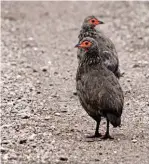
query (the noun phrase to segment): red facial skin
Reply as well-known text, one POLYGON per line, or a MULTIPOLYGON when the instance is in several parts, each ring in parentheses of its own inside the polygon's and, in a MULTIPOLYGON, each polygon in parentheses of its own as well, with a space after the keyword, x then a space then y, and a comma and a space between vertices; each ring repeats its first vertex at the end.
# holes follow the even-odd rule
POLYGON ((100 21, 95 18, 91 19, 88 21, 88 22, 93 25, 95 26, 100 24, 100 21))
POLYGON ((88 41, 84 41, 78 45, 77 46, 78 48, 82 48, 86 51, 88 51, 88 49, 92 44, 92 43, 88 41))

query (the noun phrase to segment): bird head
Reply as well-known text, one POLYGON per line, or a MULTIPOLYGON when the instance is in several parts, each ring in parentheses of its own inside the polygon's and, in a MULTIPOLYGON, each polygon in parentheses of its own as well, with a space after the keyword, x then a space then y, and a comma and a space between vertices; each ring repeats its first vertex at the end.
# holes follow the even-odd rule
POLYGON ((91 52, 97 50, 98 50, 98 45, 97 47, 98 44, 94 39, 89 37, 85 37, 84 39, 79 42, 81 43, 78 43, 75 47, 80 49, 84 49, 87 53, 88 51, 91 52))
POLYGON ((103 22, 98 19, 94 16, 89 16, 85 18, 83 24, 86 24, 93 28, 98 25, 101 24, 105 24, 103 22))

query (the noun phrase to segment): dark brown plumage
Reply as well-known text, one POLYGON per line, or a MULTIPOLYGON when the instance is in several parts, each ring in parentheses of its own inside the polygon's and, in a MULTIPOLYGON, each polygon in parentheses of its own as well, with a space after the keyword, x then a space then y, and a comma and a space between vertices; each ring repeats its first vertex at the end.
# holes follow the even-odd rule
POLYGON ((115 127, 120 126, 121 122, 121 116, 123 108, 124 99, 123 94, 123 92, 117 79, 113 73, 109 70, 107 69, 103 63, 101 58, 102 54, 102 51, 95 40, 89 37, 85 37, 80 43, 81 44, 76 45, 76 47, 81 48, 84 53, 80 62, 77 70, 76 81, 77 94, 79 98, 81 104, 86 111, 97 123, 95 134, 95 138, 96 137, 100 136, 98 130, 101 119, 101 117, 105 117, 107 121, 107 130, 105 136, 102 138, 111 138, 109 134, 109 122, 115 127))
MULTIPOLYGON (((94 27, 99 24, 95 23, 97 24, 96 25, 92 24, 90 20, 94 19, 98 19, 93 16, 90 16, 86 18, 85 19, 82 26, 80 33, 78 37, 79 38, 79 42, 85 37, 90 37, 95 39, 98 43, 103 52, 101 56, 101 58, 106 67, 114 73, 118 78, 120 77, 119 64, 118 56, 114 45, 110 39, 105 36, 102 32, 95 29, 94 27)), ((79 61, 80 61, 83 55, 83 51, 82 50, 78 50, 77 54, 79 61)), ((98 21, 100 22, 102 21, 98 21)), ((102 23, 98 23, 100 24, 102 23)))

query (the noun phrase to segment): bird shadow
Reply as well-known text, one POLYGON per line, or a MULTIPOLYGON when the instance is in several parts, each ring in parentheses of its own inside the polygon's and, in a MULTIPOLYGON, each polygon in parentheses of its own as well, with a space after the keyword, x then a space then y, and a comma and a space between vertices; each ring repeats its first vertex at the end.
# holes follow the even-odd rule
POLYGON ((112 135, 113 139, 103 139, 100 137, 93 137, 95 138, 91 137, 92 138, 89 137, 90 135, 91 134, 87 135, 89 134, 82 136, 80 141, 87 142, 93 142, 106 141, 110 141, 117 142, 118 141, 119 142, 123 140, 128 140, 128 139, 124 134, 120 133, 118 134, 114 134, 112 135))

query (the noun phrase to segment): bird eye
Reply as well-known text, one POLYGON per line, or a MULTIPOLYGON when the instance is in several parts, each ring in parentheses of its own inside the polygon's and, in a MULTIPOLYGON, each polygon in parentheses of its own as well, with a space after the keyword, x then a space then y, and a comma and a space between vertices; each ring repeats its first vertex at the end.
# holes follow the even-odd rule
POLYGON ((88 45, 88 42, 85 42, 85 45, 88 45))
POLYGON ((95 20, 93 18, 92 23, 95 23, 95 20))

